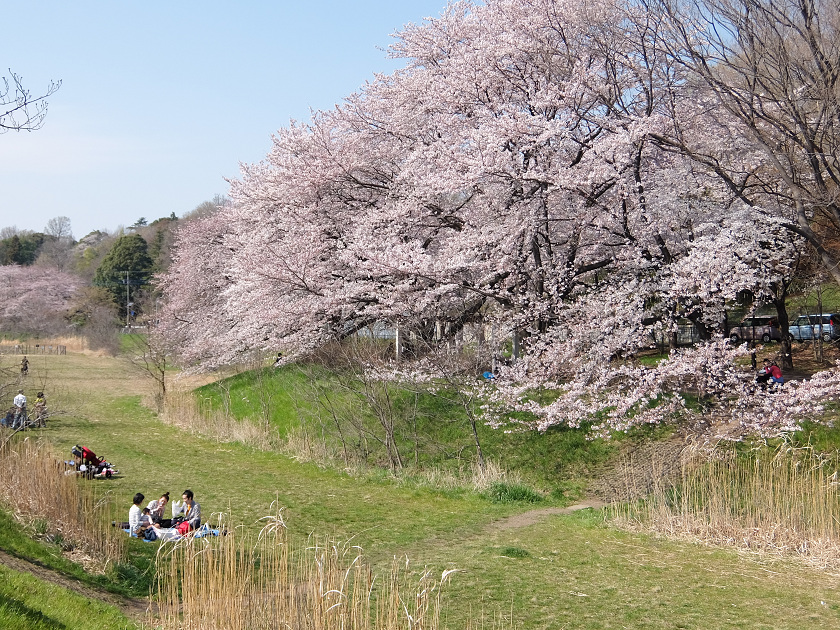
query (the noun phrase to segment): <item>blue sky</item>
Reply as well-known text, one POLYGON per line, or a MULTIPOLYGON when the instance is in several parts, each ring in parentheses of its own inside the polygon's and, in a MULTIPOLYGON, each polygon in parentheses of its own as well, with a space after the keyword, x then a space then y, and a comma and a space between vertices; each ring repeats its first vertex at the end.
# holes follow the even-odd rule
POLYGON ((226 178, 237 177, 240 163, 259 162, 269 150, 271 134, 293 119, 308 119, 310 110, 331 108, 379 72, 391 72, 399 66, 383 50, 403 25, 442 13, 447 0, 265 1, 216 2, 212 1, 32 1, 6 5, 0 41, 0 74, 18 73, 33 94, 40 94, 52 79, 63 81, 60 90, 51 97, 45 126, 36 132, 0 134, 0 225, 41 231, 51 217, 69 216, 77 239, 95 229, 111 231, 145 216, 148 220, 183 213, 227 190, 226 178))

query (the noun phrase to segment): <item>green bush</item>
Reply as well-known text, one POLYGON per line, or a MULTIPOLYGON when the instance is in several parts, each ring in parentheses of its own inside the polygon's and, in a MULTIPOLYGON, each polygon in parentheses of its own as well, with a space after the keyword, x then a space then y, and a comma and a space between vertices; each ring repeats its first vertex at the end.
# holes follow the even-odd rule
POLYGON ((495 503, 508 503, 521 502, 536 503, 543 501, 543 496, 527 486, 516 484, 498 483, 494 483, 487 493, 491 501, 495 503))

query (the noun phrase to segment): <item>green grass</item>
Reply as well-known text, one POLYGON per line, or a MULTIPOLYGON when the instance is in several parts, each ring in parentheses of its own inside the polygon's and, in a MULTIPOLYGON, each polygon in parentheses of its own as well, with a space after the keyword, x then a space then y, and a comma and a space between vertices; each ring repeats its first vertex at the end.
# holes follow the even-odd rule
MULTIPOLYGON (((461 627, 468 616, 483 611, 488 617, 494 612, 511 616, 524 628, 558 629, 688 628, 697 630, 739 628, 775 630, 803 628, 835 628, 840 621, 840 599, 837 594, 837 580, 786 563, 764 564, 744 558, 735 553, 616 531, 605 526, 599 514, 590 510, 567 516, 554 516, 534 526, 517 529, 492 529, 454 546, 446 556, 450 566, 460 569, 447 592, 445 610, 450 627, 461 627)), ((418 550, 418 562, 439 562, 441 549, 418 550)))
POLYGON ((247 418, 257 419, 264 417, 264 403, 269 410, 268 419, 281 435, 285 435, 288 430, 299 425, 298 417, 295 406, 302 403, 306 408, 311 408, 310 404, 294 396, 295 392, 304 388, 308 380, 306 375, 294 365, 278 369, 267 367, 259 370, 247 371, 208 385, 195 389, 195 395, 210 409, 227 411, 238 419, 247 418))
MULTIPOLYGON (((802 423, 802 430, 788 436, 788 440, 795 446, 810 446, 820 453, 836 456, 840 454, 840 423, 835 421, 830 425, 814 422, 808 422, 802 423)), ((836 405, 826 405, 826 415, 833 419, 838 418, 838 410, 836 405)))
MULTIPOLYGON (((303 464, 278 454, 196 437, 159 422, 140 402, 145 381, 117 360, 68 354, 35 366, 34 380, 48 369, 46 390, 52 405, 64 407, 68 413, 53 420, 43 434, 64 453, 80 442, 107 456, 122 472, 118 479, 93 482, 103 494, 109 491, 126 515, 134 492, 141 491, 150 498, 167 489, 177 497, 184 488, 193 488, 205 514, 231 509, 241 522, 251 525, 267 513, 275 499, 282 507, 292 535, 301 539, 313 532, 351 540, 364 548, 376 568, 387 566, 395 556, 407 555, 418 569, 459 569, 446 593, 444 617, 452 628, 464 627, 466 618, 512 614, 517 628, 835 628, 840 622, 837 578, 788 563, 766 564, 747 556, 617 531, 605 526, 599 513, 590 511, 567 516, 548 516, 532 525, 513 528, 496 525, 503 518, 552 505, 551 496, 537 505, 523 501, 496 503, 475 493, 435 491, 418 485, 399 485, 387 474, 358 478, 340 471, 303 464)), ((554 504, 591 470, 612 458, 621 443, 586 441, 585 431, 553 429, 544 434, 528 433, 505 434, 481 427, 486 452, 506 465, 532 473, 556 491, 554 504)), ((148 583, 148 566, 156 545, 133 541, 129 561, 110 578, 128 592, 141 592, 148 583)), ((439 436, 461 435, 462 418, 440 427, 439 436)), ((25 546, 27 541, 0 538, 0 546, 25 546)), ((33 606, 24 600, 16 622, 33 606)), ((443 448, 440 461, 458 461, 443 448)), ((60 621, 68 628, 86 628, 74 621, 60 621)), ((240 376, 245 393, 248 376, 240 376)), ((429 400, 429 408, 443 403, 429 400)))
POLYGON ((98 575, 89 573, 80 566, 64 557, 60 545, 55 542, 46 541, 39 536, 39 525, 37 521, 26 529, 5 511, 0 510, 0 549, 14 556, 37 564, 85 585, 123 596, 136 597, 144 597, 148 595, 153 577, 151 565, 154 557, 154 549, 144 546, 139 542, 132 545, 130 562, 110 567, 106 574, 98 575))
POLYGON ((53 584, 42 581, 26 573, 18 572, 0 564, 0 628, 19 630, 115 630, 137 628, 136 624, 128 619, 118 608, 89 598, 53 584))
POLYGON ((787 307, 789 315, 793 319, 800 314, 810 314, 819 312, 817 306, 821 299, 823 313, 832 313, 838 311, 840 303, 840 288, 833 284, 827 284, 820 287, 821 295, 818 295, 817 289, 812 289, 802 292, 796 292, 788 298, 787 307))
MULTIPOLYGON (((520 474, 529 482, 560 498, 565 493, 572 497, 579 496, 588 474, 604 465, 616 452, 615 441, 588 440, 588 427, 577 429, 554 427, 543 433, 523 428, 507 433, 480 423, 477 428, 484 455, 511 471, 520 474)), ((312 384, 314 374, 322 401, 328 396, 335 407, 359 409, 359 400, 338 386, 336 377, 328 371, 310 366, 303 370, 293 365, 280 369, 266 368, 257 372, 246 372, 197 389, 195 394, 212 410, 229 410, 237 419, 262 417, 262 399, 271 391, 271 421, 281 435, 300 424, 299 412, 310 418, 316 414, 318 405, 312 384)), ((461 468, 475 459, 475 448, 465 409, 452 392, 444 390, 435 393, 410 391, 394 387, 391 392, 395 416, 404 420, 397 430, 398 444, 408 463, 417 453, 420 467, 461 468)), ((319 436, 327 435, 334 445, 339 444, 334 428, 329 422, 318 424, 309 419, 319 436)), ((371 440, 365 446, 371 449, 371 462, 385 461, 384 452, 371 440)), ((376 420, 369 411, 364 416, 375 432, 376 420)), ((534 418, 518 417, 526 421, 534 418)))

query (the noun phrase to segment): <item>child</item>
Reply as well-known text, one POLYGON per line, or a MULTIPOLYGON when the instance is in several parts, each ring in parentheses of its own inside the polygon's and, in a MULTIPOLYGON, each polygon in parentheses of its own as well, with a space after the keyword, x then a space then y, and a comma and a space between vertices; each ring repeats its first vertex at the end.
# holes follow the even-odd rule
POLYGON ((152 522, 151 512, 149 508, 145 506, 139 518, 139 523, 137 529, 137 536, 140 538, 145 538, 148 540, 157 540, 157 535, 154 529, 160 526, 152 522))

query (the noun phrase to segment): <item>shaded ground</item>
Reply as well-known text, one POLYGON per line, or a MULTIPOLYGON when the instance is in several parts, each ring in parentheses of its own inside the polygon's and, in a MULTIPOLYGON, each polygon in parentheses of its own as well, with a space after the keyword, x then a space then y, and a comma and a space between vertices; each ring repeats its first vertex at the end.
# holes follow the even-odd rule
POLYGON ((39 579, 54 584, 78 594, 86 598, 99 601, 117 607, 128 617, 135 620, 140 620, 144 618, 147 612, 149 604, 148 600, 124 597, 111 593, 92 588, 76 580, 44 566, 39 563, 26 560, 0 550, 0 563, 13 570, 30 574, 39 579))

